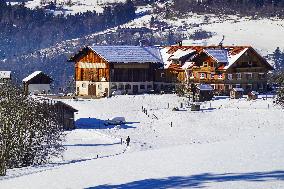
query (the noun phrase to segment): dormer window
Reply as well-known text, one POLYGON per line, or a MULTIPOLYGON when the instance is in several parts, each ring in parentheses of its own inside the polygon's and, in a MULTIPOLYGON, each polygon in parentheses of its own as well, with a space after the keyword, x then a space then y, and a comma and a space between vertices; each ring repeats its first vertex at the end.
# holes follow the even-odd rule
POLYGON ((228 74, 228 80, 232 80, 233 78, 232 74, 228 74))
POLYGON ((200 79, 205 79, 206 78, 206 74, 204 73, 200 73, 200 79))

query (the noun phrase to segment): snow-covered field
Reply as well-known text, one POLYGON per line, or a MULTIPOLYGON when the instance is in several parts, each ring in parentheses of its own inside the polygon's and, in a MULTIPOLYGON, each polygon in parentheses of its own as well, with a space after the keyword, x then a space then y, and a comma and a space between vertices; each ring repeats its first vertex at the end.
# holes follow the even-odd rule
POLYGON ((43 166, 9 170, 7 176, 0 178, 0 188, 116 188, 266 188, 284 188, 284 110, 274 105, 272 97, 265 100, 260 98, 254 101, 240 100, 233 100, 223 97, 218 97, 213 101, 201 104, 202 112, 193 112, 188 109, 186 99, 171 95, 145 95, 129 96, 125 95, 110 98, 91 100, 63 100, 80 111, 76 115, 76 122, 78 129, 67 132, 66 149, 63 159, 56 159, 53 163, 43 166), (120 127, 104 126, 105 121, 114 117, 125 117, 127 123, 120 127), (128 135, 131 139, 130 147, 126 148, 126 144, 120 145, 121 137, 125 140, 128 135), (181 111, 172 111, 173 107, 180 107, 182 102, 181 111), (142 112, 142 105, 147 111, 147 115, 142 112))

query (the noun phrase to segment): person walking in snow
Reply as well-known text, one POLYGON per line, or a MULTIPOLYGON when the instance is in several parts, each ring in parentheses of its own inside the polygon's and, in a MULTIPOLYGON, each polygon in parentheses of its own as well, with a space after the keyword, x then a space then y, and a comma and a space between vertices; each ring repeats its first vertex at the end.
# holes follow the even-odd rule
POLYGON ((129 146, 130 141, 130 137, 128 136, 126 140, 127 146, 129 146))

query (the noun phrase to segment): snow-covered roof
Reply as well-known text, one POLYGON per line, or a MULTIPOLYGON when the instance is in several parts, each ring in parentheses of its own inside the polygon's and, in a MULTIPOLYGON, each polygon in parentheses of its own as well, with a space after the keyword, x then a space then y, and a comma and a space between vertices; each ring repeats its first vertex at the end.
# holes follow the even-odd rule
POLYGON ((171 59, 179 59, 194 52, 195 52, 195 50, 189 49, 184 50, 180 49, 178 49, 178 50, 174 52, 170 58, 171 59))
POLYGON ((227 69, 233 65, 244 53, 248 50, 248 48, 244 48, 242 51, 234 55, 229 55, 228 58, 228 65, 225 66, 225 69, 227 69))
POLYGON ((185 62, 183 66, 182 65, 182 69, 186 70, 187 69, 195 64, 194 62, 185 62))
POLYGON ((242 88, 233 88, 234 91, 239 92, 244 92, 244 89, 242 88))
POLYGON ((161 48, 160 51, 160 52, 164 66, 165 70, 166 69, 170 66, 171 62, 169 59, 172 54, 168 53, 169 47, 163 47, 165 48, 161 48))
POLYGON ((11 71, 0 71, 0 79, 10 79, 11 77, 11 71))
POLYGON ((34 72, 25 78, 24 77, 23 82, 27 82, 39 74, 43 72, 40 71, 36 71, 34 72))
POLYGON ((162 63, 162 60, 159 49, 158 47, 154 47, 136 46, 99 46, 93 45, 95 46, 90 46, 90 48, 102 57, 109 62, 130 63, 143 63, 147 62, 162 63))
POLYGON ((201 84, 197 85, 197 88, 202 91, 212 91, 213 89, 211 85, 207 84, 201 84))
POLYGON ((205 49, 204 52, 206 53, 217 61, 217 62, 222 63, 227 63, 228 61, 228 51, 224 49, 205 49))

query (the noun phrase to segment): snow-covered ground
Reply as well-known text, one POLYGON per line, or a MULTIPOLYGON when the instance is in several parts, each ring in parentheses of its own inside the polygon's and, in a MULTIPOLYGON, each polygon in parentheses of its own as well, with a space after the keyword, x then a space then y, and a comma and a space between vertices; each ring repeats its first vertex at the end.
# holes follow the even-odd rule
POLYGON ((186 99, 171 95, 145 95, 129 96, 125 95, 110 98, 91 100, 63 100, 80 111, 76 115, 76 122, 78 129, 67 132, 66 149, 63 159, 56 159, 53 163, 43 166, 9 170, 7 176, 0 178, 0 188, 191 188, 284 188, 284 110, 274 105, 272 97, 265 101, 261 98, 254 101, 247 101, 246 99, 234 100, 219 96, 216 100, 201 104, 202 112, 193 112, 188 109, 186 99), (125 117, 127 123, 120 127, 104 126, 105 121, 114 117, 125 117), (125 140, 128 135, 131 139, 130 147, 126 148, 125 144, 120 144, 121 137, 125 140), (181 111, 171 111, 175 107, 180 107, 182 102, 181 111), (147 115, 142 112, 142 105, 147 111, 147 115))

